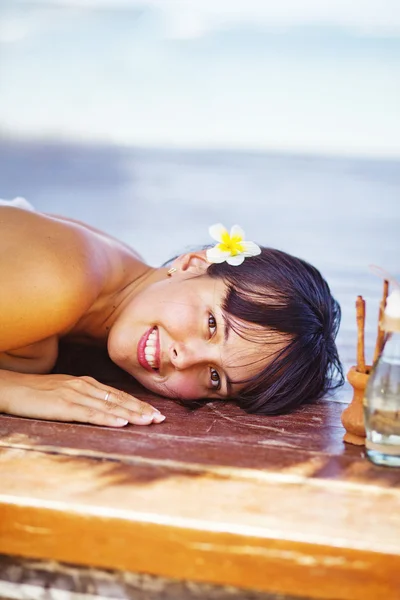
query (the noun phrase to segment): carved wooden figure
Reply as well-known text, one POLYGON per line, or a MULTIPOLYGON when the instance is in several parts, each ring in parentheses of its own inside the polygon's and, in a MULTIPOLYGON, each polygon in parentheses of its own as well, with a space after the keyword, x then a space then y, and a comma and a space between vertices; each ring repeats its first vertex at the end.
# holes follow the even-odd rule
MULTIPOLYGON (((356 302, 357 334, 357 364, 351 367, 347 374, 347 378, 353 389, 353 397, 351 403, 343 412, 341 416, 341 420, 346 432, 342 441, 356 445, 365 445, 365 432, 363 408, 363 399, 365 390, 372 367, 365 364, 365 319, 366 311, 365 302, 362 296, 358 296, 356 302)), ((379 309, 378 325, 378 329, 373 362, 375 362, 382 351, 384 343, 384 333, 381 327, 381 323, 385 307, 389 289, 389 285, 388 280, 384 280, 383 289, 383 294, 379 309)))

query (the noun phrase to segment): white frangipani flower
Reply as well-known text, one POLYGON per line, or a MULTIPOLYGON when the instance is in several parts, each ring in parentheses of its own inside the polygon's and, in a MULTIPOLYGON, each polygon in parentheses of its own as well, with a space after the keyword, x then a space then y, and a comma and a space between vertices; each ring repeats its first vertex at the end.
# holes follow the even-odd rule
POLYGON ((208 262, 213 263, 221 263, 225 261, 229 264, 235 266, 242 264, 245 258, 261 254, 261 248, 253 242, 248 241, 244 241, 245 233, 238 225, 234 225, 229 232, 222 224, 215 224, 208 229, 211 237, 219 243, 212 248, 207 249, 206 253, 208 262))

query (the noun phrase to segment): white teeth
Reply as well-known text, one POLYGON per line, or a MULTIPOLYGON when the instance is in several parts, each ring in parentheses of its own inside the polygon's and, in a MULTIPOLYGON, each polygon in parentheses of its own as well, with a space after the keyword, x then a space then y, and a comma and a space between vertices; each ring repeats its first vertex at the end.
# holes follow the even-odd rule
POLYGON ((155 368, 156 342, 157 344, 157 330, 153 330, 153 331, 149 336, 146 342, 145 351, 145 356, 146 360, 149 364, 151 367, 155 368))

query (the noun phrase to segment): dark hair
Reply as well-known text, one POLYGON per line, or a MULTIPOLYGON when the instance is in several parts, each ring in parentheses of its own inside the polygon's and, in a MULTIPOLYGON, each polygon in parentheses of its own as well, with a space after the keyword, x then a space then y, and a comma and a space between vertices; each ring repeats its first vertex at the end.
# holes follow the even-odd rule
POLYGON ((233 267, 225 263, 210 265, 206 274, 214 278, 222 278, 229 287, 222 308, 233 329, 242 337, 269 347, 280 338, 280 344, 268 365, 261 368, 258 374, 240 383, 245 383, 244 388, 234 397, 239 406, 249 413, 276 414, 290 410, 306 402, 317 399, 341 386, 344 381, 343 372, 335 343, 341 316, 340 306, 332 296, 328 285, 317 269, 305 261, 278 250, 263 247, 260 255, 245 260, 242 265, 233 267), (288 343, 282 348, 282 334, 288 343))

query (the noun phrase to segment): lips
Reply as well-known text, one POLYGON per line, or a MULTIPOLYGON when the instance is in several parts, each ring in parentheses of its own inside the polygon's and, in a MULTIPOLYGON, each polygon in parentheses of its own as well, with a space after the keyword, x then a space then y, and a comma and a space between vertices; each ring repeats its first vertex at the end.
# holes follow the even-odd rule
POLYGON ((158 328, 154 327, 145 332, 145 333, 141 338, 138 344, 137 351, 138 362, 143 368, 151 372, 158 370, 160 365, 160 348, 158 328))

